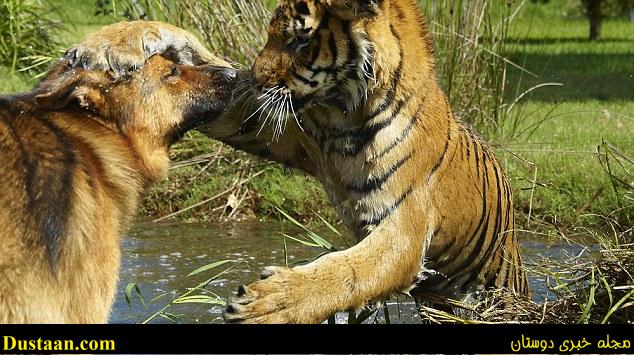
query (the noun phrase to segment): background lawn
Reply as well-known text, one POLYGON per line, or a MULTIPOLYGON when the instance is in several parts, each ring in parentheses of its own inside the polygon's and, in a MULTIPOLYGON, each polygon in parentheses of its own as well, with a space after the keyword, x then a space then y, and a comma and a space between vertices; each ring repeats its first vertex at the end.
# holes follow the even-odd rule
MULTIPOLYGON (((511 28, 509 42, 509 58, 538 76, 533 77, 513 68, 509 68, 507 99, 510 102, 527 90, 542 83, 559 83, 564 86, 550 86, 534 90, 522 100, 520 107, 492 137, 494 141, 535 164, 537 168, 537 188, 533 196, 533 214, 551 221, 558 220, 569 224, 578 220, 580 216, 590 213, 606 215, 619 208, 630 206, 614 214, 623 223, 632 223, 632 200, 617 199, 608 176, 604 171, 596 154, 597 147, 605 140, 630 157, 634 156, 634 23, 619 19, 608 20, 604 24, 602 41, 595 43, 587 41, 588 21, 579 14, 562 14, 561 2, 555 1, 547 5, 527 4, 511 28)), ((523 211, 528 212, 534 168, 514 157, 511 153, 498 149, 498 154, 505 160, 508 172, 515 180, 517 206, 523 211)), ((634 183, 631 175, 624 174, 630 183, 634 183)))

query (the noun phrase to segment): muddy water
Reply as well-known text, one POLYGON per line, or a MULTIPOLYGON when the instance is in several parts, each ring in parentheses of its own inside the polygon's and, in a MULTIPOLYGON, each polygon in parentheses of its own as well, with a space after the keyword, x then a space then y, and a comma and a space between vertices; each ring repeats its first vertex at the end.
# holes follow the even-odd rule
MULTIPOLYGON (((223 300, 227 300, 240 284, 246 284, 256 280, 262 267, 270 265, 291 265, 317 257, 324 250, 305 246, 287 239, 286 253, 282 233, 294 236, 302 233, 295 228, 283 223, 259 222, 246 222, 231 224, 165 224, 139 223, 128 233, 122 242, 123 258, 120 276, 119 288, 111 318, 111 323, 140 323, 151 317, 174 299, 193 287, 229 268, 205 287, 206 295, 216 295, 223 300), (185 276, 197 268, 221 260, 232 260, 237 261, 191 277, 185 276), (126 301, 125 290, 128 283, 137 283, 142 296, 132 291, 130 304, 126 301)), ((159 315, 152 319, 152 323, 166 323, 174 321, 185 323, 222 323, 222 305, 188 303, 172 305, 164 311, 171 320, 159 315)), ((522 236, 521 241, 525 261, 538 260, 542 257, 559 258, 563 260, 579 253, 582 247, 570 245, 557 238, 522 236)), ((390 323, 413 323, 420 322, 411 299, 400 295, 386 304, 390 323)), ((552 297, 544 287, 544 280, 532 275, 531 280, 534 299, 540 301, 552 297)), ((340 249, 350 246, 353 242, 336 236, 326 230, 318 231, 340 249)), ((386 323, 385 315, 382 309, 365 322, 386 323)), ((345 322, 347 314, 338 314, 336 322, 345 322)))

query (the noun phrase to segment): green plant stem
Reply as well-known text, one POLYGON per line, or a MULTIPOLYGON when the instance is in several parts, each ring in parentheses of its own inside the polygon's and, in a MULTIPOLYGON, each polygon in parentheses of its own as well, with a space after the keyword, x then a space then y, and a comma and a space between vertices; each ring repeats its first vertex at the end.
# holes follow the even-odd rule
POLYGON ((205 281, 200 283, 186 292, 182 295, 173 300, 169 303, 142 322, 141 324, 146 324, 162 314, 168 309, 176 303, 177 303, 177 300, 188 296, 194 292, 203 288, 212 281, 216 279, 222 275, 235 268, 235 265, 224 270, 218 274, 210 278, 205 281))

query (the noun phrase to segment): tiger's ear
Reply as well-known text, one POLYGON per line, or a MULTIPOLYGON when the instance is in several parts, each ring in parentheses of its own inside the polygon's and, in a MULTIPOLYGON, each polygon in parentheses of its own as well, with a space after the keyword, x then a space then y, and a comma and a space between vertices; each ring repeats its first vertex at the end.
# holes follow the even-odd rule
POLYGON ((35 96, 35 102, 42 107, 49 109, 56 110, 66 107, 76 102, 81 108, 98 111, 104 106, 104 98, 100 87, 103 87, 103 82, 98 75, 92 75, 85 71, 78 72, 72 71, 42 86, 42 91, 35 96))
POLYGON ((384 0, 326 0, 327 7, 336 15, 341 18, 350 20, 351 19, 363 17, 372 17, 378 15, 380 12, 380 7, 384 0))

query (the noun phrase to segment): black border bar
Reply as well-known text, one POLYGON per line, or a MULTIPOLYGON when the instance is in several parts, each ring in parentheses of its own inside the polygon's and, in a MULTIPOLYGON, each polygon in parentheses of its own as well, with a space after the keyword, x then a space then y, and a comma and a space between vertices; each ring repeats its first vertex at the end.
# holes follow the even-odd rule
POLYGON ((199 353, 482 353, 486 354, 539 353, 558 354, 634 353, 634 325, 603 326, 595 325, 380 325, 222 325, 185 325, 177 324, 137 325, 122 324, 118 325, 0 325, 0 353, 78 353, 82 351, 52 351, 30 348, 25 350, 4 348, 6 341, 19 340, 72 340, 77 343, 83 340, 114 340, 116 346, 114 351, 92 351, 92 353, 172 354, 199 353))

